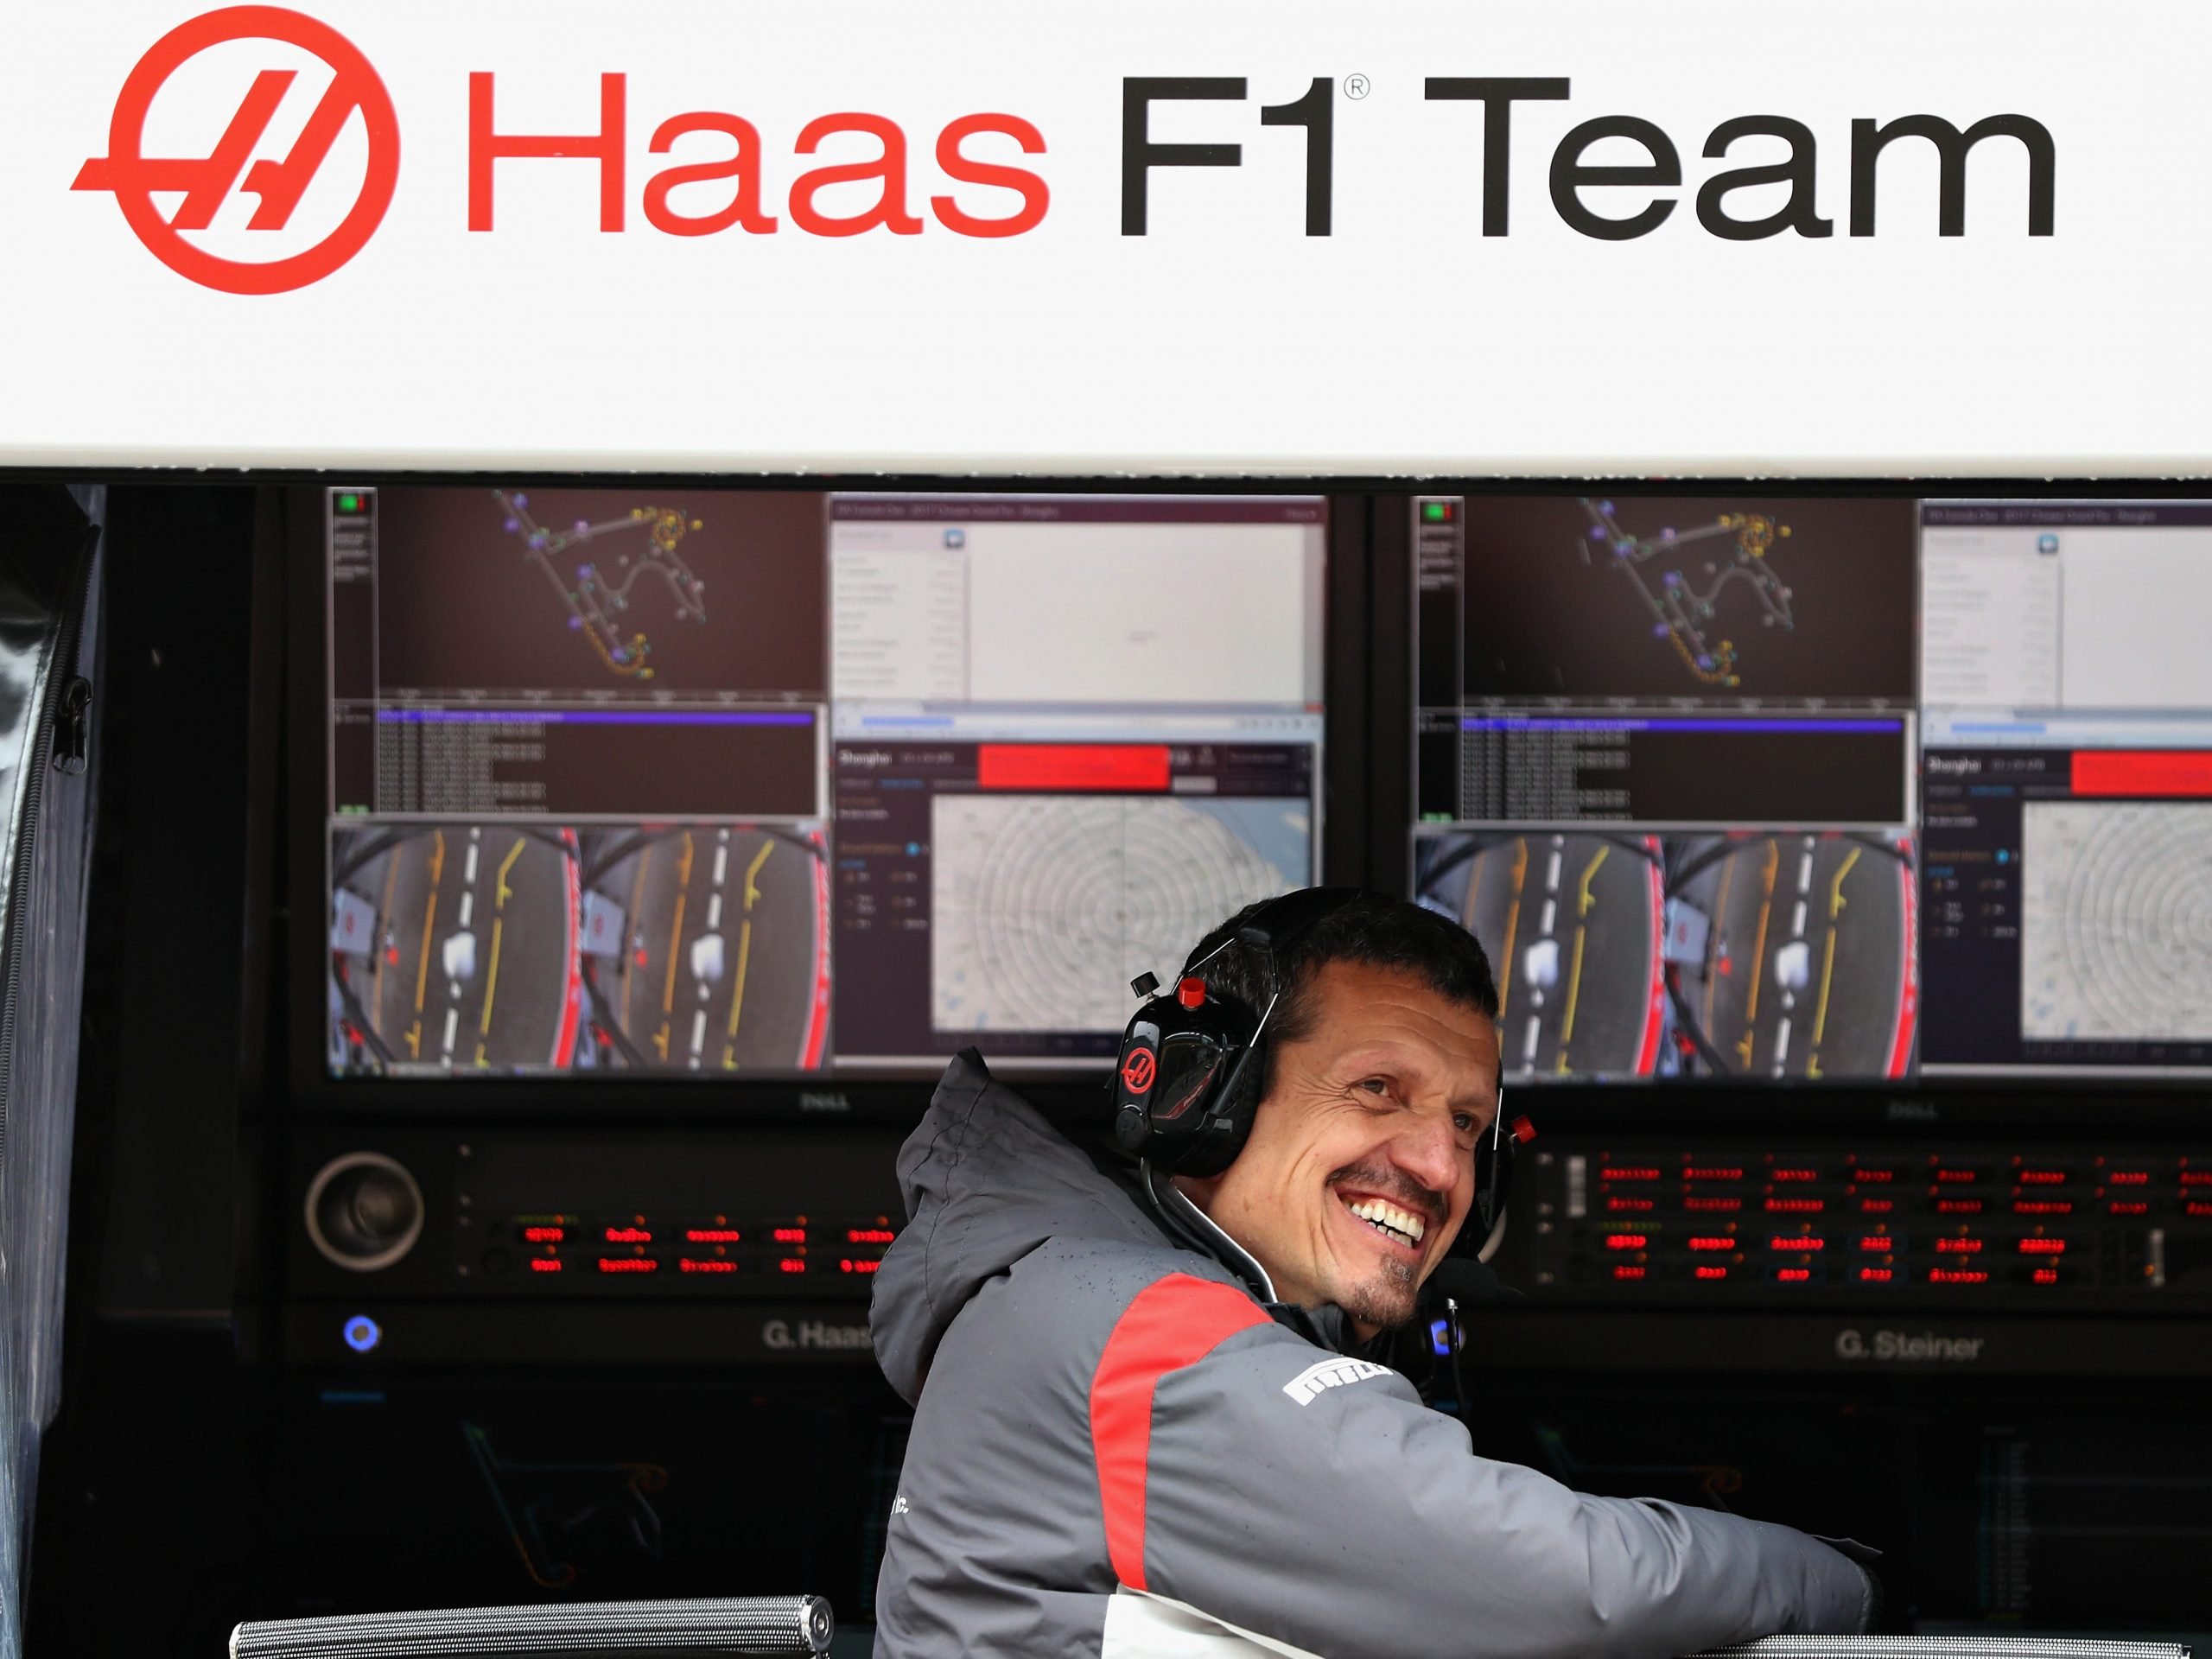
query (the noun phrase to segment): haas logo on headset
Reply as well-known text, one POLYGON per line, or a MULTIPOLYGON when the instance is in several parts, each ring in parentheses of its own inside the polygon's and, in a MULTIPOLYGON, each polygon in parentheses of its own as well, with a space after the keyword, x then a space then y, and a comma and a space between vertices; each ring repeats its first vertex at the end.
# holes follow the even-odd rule
POLYGON ((1153 1085, 1156 1073, 1156 1062, 1153 1052, 1147 1048, 1138 1048, 1128 1057, 1122 1068, 1122 1078, 1131 1094, 1139 1095, 1146 1094, 1153 1085))

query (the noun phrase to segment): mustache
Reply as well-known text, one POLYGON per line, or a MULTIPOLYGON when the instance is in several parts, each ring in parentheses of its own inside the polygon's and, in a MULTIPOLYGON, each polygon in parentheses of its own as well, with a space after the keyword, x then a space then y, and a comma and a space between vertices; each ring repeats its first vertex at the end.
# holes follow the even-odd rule
POLYGON ((1449 1212, 1445 1193, 1421 1185, 1398 1168, 1389 1164, 1357 1163, 1334 1171, 1327 1179, 1332 1186, 1354 1185, 1421 1214, 1431 1222, 1441 1221, 1449 1212))

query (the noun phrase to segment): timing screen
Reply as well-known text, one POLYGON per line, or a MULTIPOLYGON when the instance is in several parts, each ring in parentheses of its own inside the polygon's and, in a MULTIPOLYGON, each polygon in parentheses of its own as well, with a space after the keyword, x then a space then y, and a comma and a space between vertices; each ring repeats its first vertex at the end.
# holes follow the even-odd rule
MULTIPOLYGON (((967 1043, 1030 1069, 1096 1067, 1134 1007, 1129 979, 1172 973, 1192 942, 1244 903, 1317 880, 1324 820, 1326 503, 1314 497, 809 493, 664 486, 561 488, 500 481, 314 492, 327 568, 327 1063, 334 1075, 923 1075, 967 1043)), ((1371 767, 1386 812, 1405 801, 1402 890, 1473 931, 1497 966, 1505 1070, 1516 1081, 1711 1078, 1810 1084, 1938 1074, 2212 1073, 2212 660, 2196 636, 2212 606, 2212 502, 1885 499, 1738 493, 1376 497, 1376 511, 1408 513, 1413 569, 1410 760, 1371 767)))
POLYGON ((1915 532, 1911 502, 1874 499, 1422 497, 1414 502, 1416 594, 1416 812, 1424 823, 1569 823, 1724 827, 1755 822, 1894 826, 1907 822, 1914 753, 1915 532))
POLYGON ((414 487, 328 492, 333 806, 335 815, 417 818, 512 813, 610 818, 698 815, 818 816, 823 809, 819 759, 828 677, 825 627, 791 626, 791 616, 821 617, 823 498, 804 494, 414 487))
POLYGON ((1247 901, 1311 882, 1317 867, 1325 504, 1314 498, 849 495, 677 487, 556 489, 516 484, 333 489, 319 493, 328 569, 328 1067, 334 1075, 804 1074, 836 1067, 931 1071, 969 1040, 1018 1060, 1095 1064, 1125 1022, 1134 975, 1168 969, 1198 936, 1247 901))
POLYGON ((1808 497, 1418 497, 1411 503, 1416 601, 1413 887, 1417 899, 1467 925, 1492 955, 1501 989, 1501 1047, 1508 1075, 1531 1080, 1732 1076, 1798 1080, 1903 1076, 1913 1065, 1919 1022, 1916 852, 1916 531, 1912 502, 1808 497))
POLYGON ((1930 501, 1923 505, 1928 1034, 1924 1061, 1929 1072, 2200 1072, 2212 1065, 2212 673, 2197 635, 2212 596, 2212 503, 2057 501, 1930 501))

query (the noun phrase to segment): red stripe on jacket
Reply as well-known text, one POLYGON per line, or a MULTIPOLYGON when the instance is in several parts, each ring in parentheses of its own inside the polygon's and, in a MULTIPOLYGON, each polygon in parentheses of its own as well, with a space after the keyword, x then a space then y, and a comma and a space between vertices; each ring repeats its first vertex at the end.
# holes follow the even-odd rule
POLYGON ((1107 1342, 1090 1389, 1090 1419, 1109 1559, 1119 1583, 1136 1591, 1147 1590, 1144 1548, 1147 1478, 1153 1404, 1157 1384, 1166 1373, 1195 1363, 1237 1332, 1268 1322, 1268 1317, 1248 1295, 1230 1287, 1180 1273, 1162 1278, 1140 1293, 1122 1313, 1107 1342))

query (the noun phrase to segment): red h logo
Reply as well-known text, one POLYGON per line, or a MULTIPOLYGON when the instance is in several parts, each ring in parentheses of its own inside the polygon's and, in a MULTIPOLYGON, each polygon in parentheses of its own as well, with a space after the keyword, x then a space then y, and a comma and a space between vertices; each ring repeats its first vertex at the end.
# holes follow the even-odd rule
POLYGON ((387 90, 359 48, 327 24, 283 8, 246 4, 205 13, 157 40, 126 78, 111 117, 108 153, 86 162, 72 188, 111 192, 132 231, 156 257, 177 273, 209 288, 236 294, 274 294, 302 288, 333 273, 359 251, 381 221, 396 190, 399 143, 396 115, 387 90), (183 64, 212 47, 240 39, 271 39, 294 45, 323 60, 334 78, 286 156, 245 165, 296 76, 290 69, 265 69, 257 75, 210 155, 199 158, 148 157, 143 154, 144 123, 156 95, 183 64), (212 254, 187 241, 181 232, 206 230, 235 188, 259 198, 247 230, 283 230, 347 123, 358 109, 366 128, 368 160, 359 197, 340 224, 320 242, 303 251, 265 262, 232 260, 212 254), (164 220, 151 198, 155 191, 181 191, 184 197, 173 216, 164 220))

